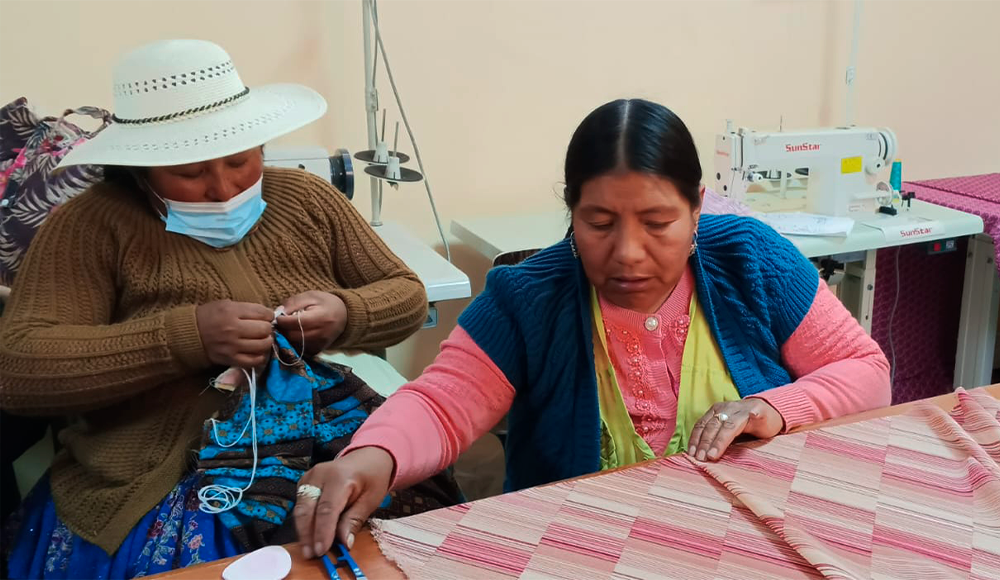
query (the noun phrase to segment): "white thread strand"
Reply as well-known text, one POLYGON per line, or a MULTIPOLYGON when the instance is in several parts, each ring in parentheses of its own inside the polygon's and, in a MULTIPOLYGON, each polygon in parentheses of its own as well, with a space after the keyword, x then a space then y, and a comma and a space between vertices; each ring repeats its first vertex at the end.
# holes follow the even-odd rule
POLYGON ((250 397, 250 417, 240 434, 232 443, 223 444, 219 438, 217 429, 218 421, 212 417, 213 434, 218 445, 225 448, 232 447, 238 443, 249 428, 251 429, 253 465, 249 481, 245 488, 240 488, 218 484, 214 484, 202 487, 198 492, 200 503, 199 509, 203 512, 213 514, 218 514, 232 509, 238 505, 242 499, 244 492, 250 489, 254 481, 258 459, 258 454, 255 413, 256 393, 256 371, 252 368, 249 374, 245 369, 241 369, 248 380, 250 397))
MULTIPOLYGON (((376 43, 374 47, 374 55, 372 69, 372 74, 371 79, 377 79, 378 51, 378 44, 376 43)), ((373 0, 372 5, 372 20, 377 22, 378 18, 377 0, 373 0)))
POLYGON ((427 174, 422 163, 422 159, 413 133, 404 110, 398 90, 392 73, 380 30, 377 14, 372 6, 373 15, 372 19, 376 42, 376 48, 380 49, 387 76, 397 104, 400 114, 414 150, 414 154, 420 171, 423 175, 423 180, 435 222, 437 228, 446 253, 446 258, 449 264, 452 260, 449 242, 441 224, 427 174))

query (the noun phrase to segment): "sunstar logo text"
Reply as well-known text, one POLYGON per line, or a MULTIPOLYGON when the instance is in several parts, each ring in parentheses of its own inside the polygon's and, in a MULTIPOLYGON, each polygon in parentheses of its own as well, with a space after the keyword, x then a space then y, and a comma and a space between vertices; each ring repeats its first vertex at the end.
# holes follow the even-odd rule
POLYGON ((785 146, 786 152, 815 151, 820 150, 821 145, 817 144, 805 143, 796 145, 786 144, 785 146))
POLYGON ((932 233, 931 228, 917 227, 910 230, 901 231, 900 234, 903 238, 924 235, 932 233))

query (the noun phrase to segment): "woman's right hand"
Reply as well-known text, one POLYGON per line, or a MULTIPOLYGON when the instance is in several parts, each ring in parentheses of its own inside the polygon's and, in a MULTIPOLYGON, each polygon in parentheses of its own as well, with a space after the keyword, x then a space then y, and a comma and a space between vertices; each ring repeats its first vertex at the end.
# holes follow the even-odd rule
POLYGON ((315 499, 305 495, 298 495, 294 511, 296 529, 304 558, 319 557, 328 552, 336 538, 349 549, 353 546, 354 538, 371 514, 382 503, 388 491, 395 465, 392 456, 383 449, 376 447, 363 447, 329 462, 319 463, 303 475, 298 486, 310 485, 321 489, 321 496, 315 499))
POLYGON ((230 367, 236 366, 247 369, 258 368, 267 362, 273 343, 273 335, 272 322, 274 318, 274 311, 262 305, 225 300, 207 303, 197 307, 196 314, 197 324, 203 346, 209 359, 213 364, 230 367))

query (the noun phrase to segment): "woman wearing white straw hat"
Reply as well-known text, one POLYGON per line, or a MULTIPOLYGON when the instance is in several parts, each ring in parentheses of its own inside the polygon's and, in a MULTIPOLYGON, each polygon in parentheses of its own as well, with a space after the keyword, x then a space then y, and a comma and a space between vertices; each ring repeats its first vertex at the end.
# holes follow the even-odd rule
POLYGON ((331 347, 376 350, 399 342, 417 330, 426 318, 426 295, 420 280, 385 246, 346 199, 329 184, 300 170, 263 168, 262 144, 319 118, 327 108, 322 96, 303 86, 283 84, 246 88, 225 50, 207 41, 172 40, 153 43, 128 52, 114 73, 115 123, 67 155, 62 164, 93 164, 108 167, 108 179, 59 208, 40 230, 18 275, 0 332, 0 406, 21 415, 69 415, 79 419, 60 434, 63 446, 50 471, 26 500, 11 552, 10 577, 136 577, 242 552, 219 516, 198 511, 197 476, 190 466, 205 421, 221 408, 224 394, 205 387, 221 367, 259 368, 274 348, 272 325, 308 355, 331 347), (277 306, 300 315, 274 317, 277 306))

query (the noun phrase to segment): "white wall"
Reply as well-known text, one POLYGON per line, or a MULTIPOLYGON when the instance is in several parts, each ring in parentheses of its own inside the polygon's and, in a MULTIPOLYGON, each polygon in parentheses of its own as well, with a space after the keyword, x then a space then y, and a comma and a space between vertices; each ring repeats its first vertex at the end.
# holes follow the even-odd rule
MULTIPOLYGON (((711 169, 711 144, 727 117, 760 130, 776 127, 781 116, 787 129, 843 122, 844 82, 854 3, 843 1, 477 1, 383 0, 379 3, 385 43, 444 219, 462 216, 558 209, 554 190, 561 177, 562 157, 571 132, 586 113, 609 98, 640 95, 669 105, 687 122, 698 143, 706 170, 711 169)), ((6 102, 24 94, 46 114, 87 103, 111 107, 110 72, 117 55, 134 45, 166 37, 197 37, 216 41, 231 53, 246 83, 301 82, 321 91, 332 107, 324 119, 281 140, 287 144, 365 149, 360 1, 0 1, 0 100, 6 102)), ((900 139, 905 178, 930 178, 1000 170, 1000 43, 997 39, 1000 1, 868 1, 864 5, 857 82, 857 123, 892 127, 900 139)), ((440 329, 422 332, 390 352, 390 360, 411 378, 429 363, 464 303, 443 305, 440 329)), ((423 189, 418 184, 387 193, 383 217, 403 223, 431 243, 437 236, 423 189)), ((455 260, 480 288, 487 261, 459 246, 455 260)), ((358 206, 368 214, 367 180, 359 180, 358 206)), ((384 75, 380 84, 382 104, 394 111, 384 75)))

